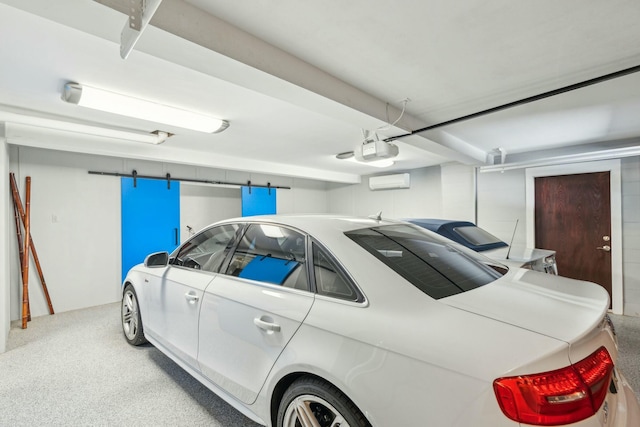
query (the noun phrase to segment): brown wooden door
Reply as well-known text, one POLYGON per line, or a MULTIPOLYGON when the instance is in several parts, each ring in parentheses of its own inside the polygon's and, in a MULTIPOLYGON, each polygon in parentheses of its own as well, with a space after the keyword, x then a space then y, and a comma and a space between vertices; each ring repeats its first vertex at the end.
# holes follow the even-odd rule
POLYGON ((559 274, 568 277, 598 283, 606 289, 611 297, 612 287, 611 255, 610 251, 611 241, 610 172, 605 172, 591 173, 535 178, 535 236, 537 248, 555 250, 559 274))

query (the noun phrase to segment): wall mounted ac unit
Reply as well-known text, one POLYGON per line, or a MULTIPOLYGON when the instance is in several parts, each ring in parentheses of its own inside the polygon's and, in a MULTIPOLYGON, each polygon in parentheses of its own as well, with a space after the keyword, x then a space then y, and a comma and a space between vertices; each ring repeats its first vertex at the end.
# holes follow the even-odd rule
POLYGON ((401 173, 403 174, 398 174, 379 176, 369 177, 369 188, 372 190, 399 189, 406 188, 410 188, 410 173, 401 173))

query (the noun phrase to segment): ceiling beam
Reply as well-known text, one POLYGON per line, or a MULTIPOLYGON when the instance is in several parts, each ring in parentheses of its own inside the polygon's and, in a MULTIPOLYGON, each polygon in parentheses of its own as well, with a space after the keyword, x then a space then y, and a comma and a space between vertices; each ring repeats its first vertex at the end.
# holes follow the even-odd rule
POLYGON ((440 129, 435 129, 420 135, 415 135, 404 137, 400 141, 433 153, 450 159, 466 165, 482 165, 486 164, 488 153, 478 148, 455 136, 440 129))
MULTIPOLYGON (((293 94, 291 90, 272 90, 263 86, 251 88, 268 95, 323 114, 332 116, 341 120, 345 120, 372 131, 397 117, 402 116, 396 125, 380 133, 386 136, 402 135, 425 126, 424 122, 399 108, 379 99, 284 51, 182 0, 164 0, 150 21, 152 26, 227 57, 302 89, 293 94), (326 101, 318 101, 318 96, 309 97, 310 93, 321 97, 346 107, 351 111, 337 117, 321 104, 326 101), (368 117, 359 117, 356 122, 352 111, 356 111, 368 117)), ((421 141, 412 145, 441 156, 467 164, 485 163, 486 153, 477 155, 478 149, 462 140, 452 144, 444 138, 431 139, 424 135, 420 135, 421 141)), ((128 15, 128 0, 93 0, 99 3, 128 15)), ((151 53, 140 46, 141 51, 155 55, 159 52, 151 53)), ((178 61, 178 59, 165 57, 169 61, 178 61)), ((230 82, 234 83, 233 76, 228 76, 230 82)), ((276 83, 271 88, 280 86, 276 83)))

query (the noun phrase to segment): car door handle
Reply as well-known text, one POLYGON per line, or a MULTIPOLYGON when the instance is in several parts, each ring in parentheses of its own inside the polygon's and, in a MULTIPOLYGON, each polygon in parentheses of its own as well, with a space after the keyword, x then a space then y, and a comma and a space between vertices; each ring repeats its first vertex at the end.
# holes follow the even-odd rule
POLYGON ((199 296, 192 292, 188 292, 184 294, 186 299, 190 304, 195 304, 200 298, 199 296))
POLYGON ((280 332, 281 328, 280 325, 277 324, 271 321, 271 319, 266 319, 263 317, 261 318, 254 318, 254 323, 257 327, 266 331, 276 332, 280 332))

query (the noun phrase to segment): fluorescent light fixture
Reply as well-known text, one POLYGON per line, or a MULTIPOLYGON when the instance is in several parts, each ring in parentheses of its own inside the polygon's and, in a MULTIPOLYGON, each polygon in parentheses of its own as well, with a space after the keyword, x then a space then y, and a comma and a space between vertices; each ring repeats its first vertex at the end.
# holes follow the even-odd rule
POLYGON ((221 132, 229 126, 228 121, 174 107, 124 95, 90 86, 73 83, 66 83, 61 97, 64 101, 86 107, 111 113, 150 121, 203 132, 212 133, 221 132))
POLYGON ((29 133, 41 129, 80 134, 95 137, 99 137, 110 138, 129 141, 140 142, 157 145, 163 143, 171 134, 161 131, 156 131, 149 133, 134 132, 125 130, 114 129, 61 121, 41 118, 29 117, 24 116, 7 122, 16 131, 20 132, 24 131, 29 133))

